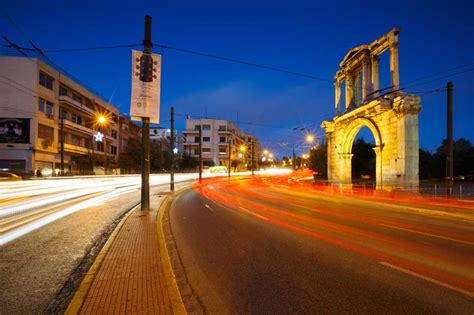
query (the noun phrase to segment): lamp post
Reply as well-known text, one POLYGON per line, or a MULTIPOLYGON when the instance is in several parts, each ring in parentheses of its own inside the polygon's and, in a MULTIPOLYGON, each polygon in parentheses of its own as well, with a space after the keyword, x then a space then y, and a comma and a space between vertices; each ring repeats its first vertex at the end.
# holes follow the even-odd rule
POLYGON ((244 155, 246 151, 246 149, 247 149, 245 145, 241 145, 239 148, 240 153, 238 154, 240 155, 238 155, 240 159, 241 157, 243 162, 244 160, 244 155))
POLYGON ((104 148, 104 175, 107 175, 107 153, 106 132, 106 127, 107 119, 105 116, 101 115, 96 119, 101 127, 104 134, 103 140, 104 148))

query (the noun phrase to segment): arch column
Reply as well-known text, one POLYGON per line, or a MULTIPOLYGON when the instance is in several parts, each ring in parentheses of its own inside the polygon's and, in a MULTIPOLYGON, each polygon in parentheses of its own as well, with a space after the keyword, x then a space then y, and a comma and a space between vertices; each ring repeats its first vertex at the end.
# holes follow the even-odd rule
POLYGON ((340 162, 339 167, 340 165, 340 181, 345 184, 351 184, 352 182, 352 160, 353 154, 351 153, 340 153, 339 156, 340 162))
POLYGON ((383 173, 383 153, 382 155, 383 148, 383 144, 371 148, 374 150, 376 157, 376 173, 375 177, 376 181, 376 185, 377 189, 383 189, 383 184, 384 178, 383 173))

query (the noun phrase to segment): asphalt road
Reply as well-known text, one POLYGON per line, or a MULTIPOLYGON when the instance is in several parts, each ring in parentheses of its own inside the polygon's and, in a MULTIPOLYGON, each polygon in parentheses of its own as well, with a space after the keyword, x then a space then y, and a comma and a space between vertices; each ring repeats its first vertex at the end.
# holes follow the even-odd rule
POLYGON ((474 308, 474 208, 472 203, 431 200, 411 196, 391 198, 361 194, 319 191, 284 177, 260 177, 256 179, 212 180, 183 193, 173 202, 170 212, 170 222, 184 273, 177 276, 186 280, 205 310, 210 313, 252 313, 256 314, 295 313, 442 313, 473 314, 474 308))

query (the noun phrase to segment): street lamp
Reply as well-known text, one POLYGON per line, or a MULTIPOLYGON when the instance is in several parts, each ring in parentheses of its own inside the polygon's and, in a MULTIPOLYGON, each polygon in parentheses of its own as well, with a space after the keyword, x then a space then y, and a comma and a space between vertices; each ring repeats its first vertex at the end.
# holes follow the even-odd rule
POLYGON ((106 127, 107 119, 104 115, 100 115, 97 117, 97 121, 102 128, 103 130, 104 138, 103 136, 104 152, 104 175, 108 174, 107 173, 107 155, 106 136, 106 127))
POLYGON ((266 155, 264 156, 268 155, 269 151, 265 149, 264 151, 263 149, 263 155, 266 155))
POLYGON ((314 135, 308 134, 306 137, 306 142, 311 143, 309 144, 313 143, 313 142, 315 139, 314 135))

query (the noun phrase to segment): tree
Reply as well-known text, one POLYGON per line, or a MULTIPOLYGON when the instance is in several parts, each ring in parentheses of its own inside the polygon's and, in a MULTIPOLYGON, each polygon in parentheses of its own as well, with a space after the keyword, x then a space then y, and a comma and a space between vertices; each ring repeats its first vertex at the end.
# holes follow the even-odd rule
MULTIPOLYGON (((456 141, 454 141, 453 154, 454 161, 453 166, 454 176, 466 175, 470 175, 474 174, 474 148, 468 139, 461 138, 456 141)), ((447 141, 448 140, 444 139, 441 145, 437 149, 433 156, 433 162, 430 168, 435 178, 442 178, 446 177, 446 167, 447 145, 447 141)))
POLYGON ((429 179, 433 178, 433 155, 428 151, 423 149, 419 149, 419 178, 422 179, 429 179))
POLYGON ((327 143, 318 146, 314 148, 310 149, 308 162, 309 164, 309 168, 316 172, 321 179, 327 179, 327 143))
POLYGON ((130 139, 125 152, 120 153, 119 158, 119 162, 120 168, 123 173, 138 173, 141 168, 141 140, 130 139))

